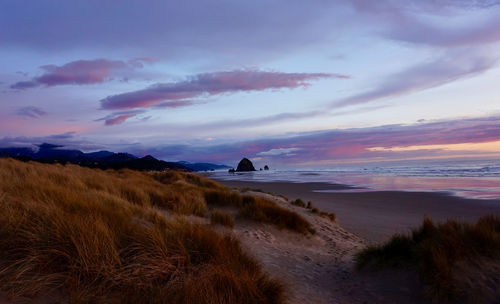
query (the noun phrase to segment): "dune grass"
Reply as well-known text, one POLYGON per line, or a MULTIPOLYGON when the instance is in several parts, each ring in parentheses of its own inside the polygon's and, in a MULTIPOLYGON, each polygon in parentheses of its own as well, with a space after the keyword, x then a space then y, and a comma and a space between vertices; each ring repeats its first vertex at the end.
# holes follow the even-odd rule
POLYGON ((57 290, 63 302, 81 303, 284 303, 284 287, 263 272, 257 262, 243 252, 237 239, 228 235, 220 235, 207 226, 190 223, 174 214, 204 215, 207 208, 202 188, 224 189, 216 183, 195 175, 175 172, 163 173, 149 173, 126 170, 116 171, 105 171, 69 165, 65 166, 21 162, 9 159, 0 159, 0 289, 13 297, 36 297, 57 290))
POLYGON ((229 212, 217 210, 213 210, 211 213, 210 220, 211 224, 217 224, 232 228, 233 228, 235 223, 233 217, 229 212))
POLYGON ((336 215, 335 213, 331 213, 319 210, 318 208, 313 207, 311 200, 307 202, 307 206, 306 204, 302 199, 298 198, 298 199, 289 202, 292 204, 292 205, 308 209, 314 214, 321 216, 321 217, 330 219, 330 221, 335 222, 336 222, 336 215))
POLYGON ((315 233, 310 223, 298 214, 281 207, 272 201, 258 196, 242 195, 236 192, 222 189, 212 189, 205 191, 206 204, 217 206, 230 206, 239 208, 238 217, 253 220, 258 222, 267 223, 274 225, 281 229, 286 229, 304 234, 311 233, 315 233))
POLYGON ((421 278, 428 286, 427 294, 438 302, 471 303, 497 303, 493 301, 500 299, 500 215, 488 215, 480 218, 475 224, 463 223, 453 219, 441 224, 436 224, 426 217, 421 227, 415 230, 409 235, 397 235, 384 245, 368 247, 357 255, 356 261, 358 268, 403 267, 413 269, 418 272, 421 278))
POLYGON ((292 205, 304 208, 306 207, 306 205, 302 199, 299 198, 295 200, 290 202, 292 205))

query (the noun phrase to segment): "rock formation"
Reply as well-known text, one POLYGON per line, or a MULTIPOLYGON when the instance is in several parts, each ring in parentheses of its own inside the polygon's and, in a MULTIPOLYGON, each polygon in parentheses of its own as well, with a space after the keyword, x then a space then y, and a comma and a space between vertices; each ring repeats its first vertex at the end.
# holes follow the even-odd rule
POLYGON ((239 163, 237 167, 236 172, 241 172, 256 171, 252 163, 249 159, 245 158, 243 158, 239 163))

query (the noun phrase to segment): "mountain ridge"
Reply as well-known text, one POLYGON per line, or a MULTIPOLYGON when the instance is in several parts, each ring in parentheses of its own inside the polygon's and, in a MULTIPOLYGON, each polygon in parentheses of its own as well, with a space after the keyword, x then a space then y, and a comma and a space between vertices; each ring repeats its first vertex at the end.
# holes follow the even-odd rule
POLYGON ((37 145, 38 151, 28 147, 8 147, 0 148, 0 157, 9 157, 24 161, 34 161, 44 163, 59 163, 63 164, 70 163, 92 168, 111 169, 121 169, 125 168, 137 170, 162 171, 167 170, 200 171, 209 171, 228 168, 228 166, 209 163, 192 163, 184 161, 172 162, 157 159, 150 155, 139 157, 128 153, 118 152, 119 153, 104 150, 86 153, 82 151, 74 149, 62 149, 63 146, 46 143, 37 145))

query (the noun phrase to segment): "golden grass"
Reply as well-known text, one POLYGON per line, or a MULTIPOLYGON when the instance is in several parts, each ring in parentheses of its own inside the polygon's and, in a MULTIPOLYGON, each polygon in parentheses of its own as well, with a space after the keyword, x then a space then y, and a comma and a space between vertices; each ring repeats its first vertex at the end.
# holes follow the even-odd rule
POLYGON ((482 217, 474 224, 465 223, 454 220, 450 220, 441 224, 435 224, 429 218, 425 218, 421 227, 414 230, 411 235, 397 235, 384 245, 378 246, 371 246, 358 254, 356 259, 358 268, 371 267, 402 267, 411 268, 417 271, 428 286, 427 294, 438 302, 469 303, 495 303, 500 297, 500 215, 488 215, 482 217))
MULTIPOLYGON (((231 206, 239 209, 238 217, 274 225, 281 229, 286 229, 301 233, 314 233, 311 224, 298 214, 281 207, 273 201, 257 196, 243 195, 235 191, 232 191, 225 187, 211 180, 189 173, 171 171, 160 173, 152 173, 153 177, 160 182, 171 187, 180 187, 181 191, 180 196, 184 193, 190 193, 195 196, 197 202, 201 198, 206 203, 203 211, 205 211, 207 205, 214 206, 231 206)), ((187 210, 193 210, 192 206, 188 204, 181 204, 190 206, 187 210)))
POLYGON ((298 214, 281 207, 272 201, 258 196, 242 195, 237 192, 221 189, 212 189, 205 191, 206 204, 217 206, 232 206, 239 209, 238 217, 245 218, 259 222, 272 224, 281 229, 286 229, 305 234, 315 232, 310 223, 298 214))
POLYGON ((190 223, 172 214, 205 214, 207 208, 202 188, 223 189, 218 184, 194 175, 175 172, 163 173, 147 173, 128 170, 105 171, 74 166, 48 165, 36 163, 25 163, 8 159, 0 159, 0 289, 12 296, 35 297, 57 290, 65 302, 80 303, 283 303, 283 288, 280 283, 269 278, 254 260, 242 251, 238 241, 230 236, 221 236, 206 226, 190 223), (163 209, 173 211, 169 216, 163 209))
POLYGON ((234 227, 234 219, 232 215, 229 212, 217 210, 212 210, 210 218, 211 224, 217 224, 232 228, 234 227))

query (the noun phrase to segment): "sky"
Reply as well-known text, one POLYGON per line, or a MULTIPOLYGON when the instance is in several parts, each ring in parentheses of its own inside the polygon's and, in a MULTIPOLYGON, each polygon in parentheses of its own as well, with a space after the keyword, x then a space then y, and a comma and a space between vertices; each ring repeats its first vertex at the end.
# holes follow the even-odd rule
POLYGON ((486 0, 353 0, 153 1, 50 1, 0 0, 0 147, 31 146, 46 142, 86 151, 106 150, 131 153, 140 156, 150 154, 163 160, 220 163, 234 166, 241 157, 249 157, 259 166, 298 168, 325 168, 336 164, 456 158, 500 158, 500 1, 486 0))

